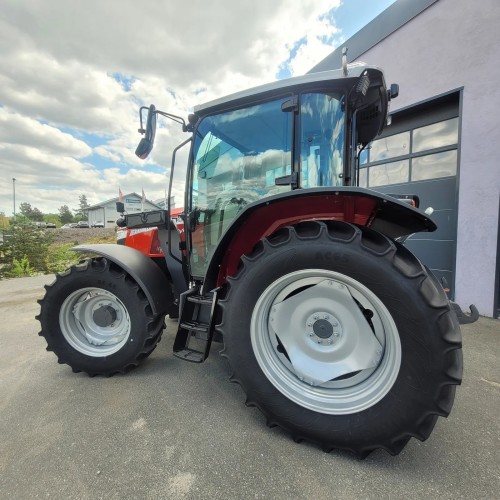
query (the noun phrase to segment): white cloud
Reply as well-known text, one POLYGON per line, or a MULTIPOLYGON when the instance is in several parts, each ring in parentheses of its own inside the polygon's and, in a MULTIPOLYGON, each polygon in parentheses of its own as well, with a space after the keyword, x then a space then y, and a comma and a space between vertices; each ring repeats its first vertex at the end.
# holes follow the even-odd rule
POLYGON ((75 138, 71 134, 62 132, 57 128, 46 124, 42 124, 38 121, 19 114, 7 111, 5 108, 0 108, 0 142, 5 143, 29 146, 55 154, 69 155, 78 158, 85 157, 91 153, 91 148, 84 142, 75 138))
POLYGON ((66 64, 58 61, 53 57, 36 51, 21 52, 17 51, 0 54, 0 100, 2 104, 33 118, 46 120, 54 124, 94 133, 105 134, 121 133, 124 129, 124 123, 133 116, 134 104, 123 88, 112 76, 76 61, 72 61, 66 64))
MULTIPOLYGON (((91 203, 116 196, 118 185, 125 191, 140 191, 143 187, 149 199, 163 198, 173 148, 187 137, 176 123, 162 122, 151 159, 143 163, 133 155, 140 137, 137 132, 139 106, 153 103, 160 109, 185 117, 194 105, 246 88, 274 80, 281 68, 287 67, 292 74, 304 73, 332 50, 332 43, 338 33, 335 27, 324 15, 339 5, 341 0, 270 1, 266 0, 220 2, 164 0, 144 0, 140 2, 124 2, 120 0, 46 0, 3 0, 0 24, 0 209, 10 214, 12 210, 12 176, 17 177, 18 201, 29 201, 43 211, 56 211, 63 204, 76 207, 79 194, 86 194, 91 203), (295 56, 289 55, 301 42, 295 56)), ((182 198, 188 147, 178 153, 174 192, 178 201, 182 198)))

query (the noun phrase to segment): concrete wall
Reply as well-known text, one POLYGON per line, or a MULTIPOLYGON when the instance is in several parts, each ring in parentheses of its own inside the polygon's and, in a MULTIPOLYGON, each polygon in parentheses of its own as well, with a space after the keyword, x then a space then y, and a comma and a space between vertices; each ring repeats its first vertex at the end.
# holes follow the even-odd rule
POLYGON ((400 96, 390 104, 393 111, 463 86, 462 129, 459 168, 459 196, 456 281, 456 301, 464 308, 474 302, 482 315, 493 315, 500 186, 500 151, 498 143, 500 139, 500 0, 439 0, 378 44, 360 56, 359 60, 382 67, 388 83, 395 82, 400 83, 400 96))

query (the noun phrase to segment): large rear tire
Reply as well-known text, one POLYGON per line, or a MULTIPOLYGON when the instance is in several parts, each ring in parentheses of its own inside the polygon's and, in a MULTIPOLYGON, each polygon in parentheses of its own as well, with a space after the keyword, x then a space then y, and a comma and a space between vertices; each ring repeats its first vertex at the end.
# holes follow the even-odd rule
POLYGON ((47 350, 55 353, 60 364, 68 364, 75 372, 83 371, 91 376, 98 375, 110 376, 119 373, 125 373, 136 366, 151 354, 160 340, 164 326, 164 315, 155 316, 145 295, 138 285, 123 269, 104 258, 94 258, 71 268, 63 274, 59 274, 51 285, 46 286, 46 296, 40 301, 41 309, 38 318, 42 328, 40 333, 46 340, 48 345, 47 350))
POLYGON ((319 444, 324 450, 345 449, 363 457, 379 447, 394 455, 400 452, 412 436, 424 441, 430 435, 438 416, 448 416, 453 403, 456 385, 461 383, 462 372, 461 337, 458 323, 439 284, 406 248, 375 231, 342 222, 308 222, 283 229, 258 244, 250 255, 243 257, 236 276, 229 278, 224 296, 220 302, 221 322, 218 329, 224 338, 226 356, 234 372, 232 379, 240 384, 247 395, 247 404, 258 407, 267 418, 268 426, 278 425, 290 433, 296 441, 305 440, 319 444))

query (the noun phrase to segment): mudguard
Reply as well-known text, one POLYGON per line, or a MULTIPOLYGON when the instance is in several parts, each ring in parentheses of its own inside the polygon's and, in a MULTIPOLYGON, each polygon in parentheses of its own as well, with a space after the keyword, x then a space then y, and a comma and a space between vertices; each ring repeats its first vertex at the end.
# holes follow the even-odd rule
POLYGON ((431 232, 436 230, 438 226, 424 212, 390 196, 367 189, 356 187, 327 187, 298 190, 279 194, 247 205, 232 222, 225 232, 211 258, 203 287, 204 293, 224 283, 227 276, 235 275, 240 256, 250 253, 253 247, 259 240, 268 236, 284 226, 296 224, 308 220, 336 220, 349 222, 368 227, 393 239, 419 232, 431 232))
POLYGON ((148 300, 155 315, 166 313, 170 304, 168 299, 171 295, 171 286, 166 276, 153 260, 134 248, 113 244, 98 244, 88 245, 83 244, 70 249, 77 252, 86 252, 98 255, 106 258, 118 265, 123 269, 138 283, 148 300))

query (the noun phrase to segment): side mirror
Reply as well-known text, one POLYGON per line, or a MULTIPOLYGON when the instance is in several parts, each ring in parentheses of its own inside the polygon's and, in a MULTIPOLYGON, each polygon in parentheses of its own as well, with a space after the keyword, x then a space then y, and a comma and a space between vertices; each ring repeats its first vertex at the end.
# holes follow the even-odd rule
POLYGON ((142 107, 140 109, 140 121, 141 127, 139 130, 140 133, 145 135, 141 140, 137 148, 136 149, 135 154, 141 159, 146 159, 151 152, 153 148, 156 129, 156 110, 154 105, 150 105, 150 108, 142 107), (143 128, 142 113, 142 109, 148 109, 148 113, 146 121, 146 129, 143 128))
POLYGON ((123 202, 116 202, 116 211, 123 214, 125 211, 125 207, 123 202))

